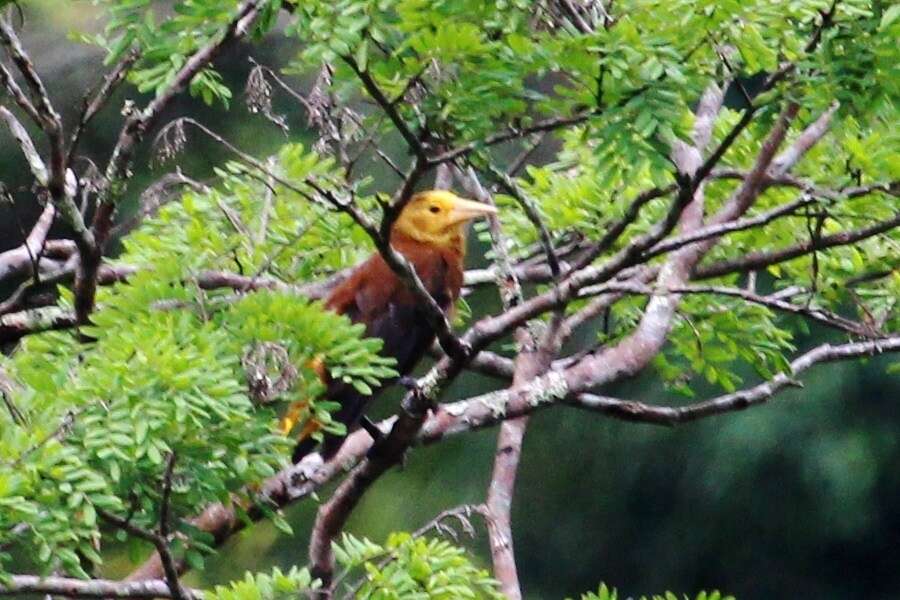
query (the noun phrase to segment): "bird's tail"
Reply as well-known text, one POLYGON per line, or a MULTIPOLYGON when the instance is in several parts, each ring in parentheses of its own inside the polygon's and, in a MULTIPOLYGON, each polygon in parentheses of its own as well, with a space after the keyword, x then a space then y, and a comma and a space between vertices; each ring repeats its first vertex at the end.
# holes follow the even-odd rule
MULTIPOLYGON (((297 424, 305 415, 308 419, 297 437, 297 443, 292 455, 292 460, 295 465, 304 457, 315 449, 318 443, 313 436, 323 427, 310 413, 310 402, 306 400, 293 401, 281 419, 279 428, 282 434, 288 436, 297 424)), ((314 371, 321 381, 328 382, 328 374, 323 355, 316 355, 306 363, 306 367, 314 371)))
POLYGON ((297 464, 306 456, 312 452, 319 443, 310 435, 303 437, 299 437, 292 454, 292 463, 297 464))
MULTIPOLYGON (((292 456, 292 460, 295 464, 308 454, 313 451, 319 442, 312 436, 322 428, 322 425, 315 419, 310 416, 297 436, 297 441, 292 456)), ((300 400, 292 403, 281 420, 279 428, 283 435, 288 436, 301 419, 309 410, 309 402, 305 400, 300 400)))

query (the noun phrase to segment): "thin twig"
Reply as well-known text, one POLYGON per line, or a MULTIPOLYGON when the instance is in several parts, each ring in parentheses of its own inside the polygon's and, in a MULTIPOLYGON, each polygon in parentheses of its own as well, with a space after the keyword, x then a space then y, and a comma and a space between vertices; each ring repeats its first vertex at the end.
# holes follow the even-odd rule
POLYGON ((177 567, 168 544, 168 540, 162 535, 143 528, 136 525, 128 519, 122 518, 103 509, 97 509, 97 513, 103 520, 133 536, 152 543, 161 559, 170 596, 174 600, 190 600, 189 593, 180 585, 177 567))
POLYGON ((492 165, 488 167, 498 180, 500 185, 517 203, 538 232, 540 241, 553 277, 558 278, 562 272, 559 259, 556 253, 551 236, 537 207, 512 178, 492 165))
POLYGON ((163 539, 167 540, 169 535, 171 500, 171 496, 174 470, 176 460, 176 456, 174 452, 169 452, 166 459, 166 464, 163 479, 162 492, 160 506, 159 529, 159 534, 163 539))
POLYGON ((105 75, 96 89, 88 93, 83 100, 82 109, 74 130, 70 136, 67 163, 71 163, 76 153, 85 129, 106 104, 121 83, 125 80, 128 73, 139 57, 139 53, 136 49, 132 49, 120 60, 110 72, 105 75))
POLYGON ((699 267, 695 270, 694 277, 698 279, 705 279, 717 277, 732 273, 742 273, 759 270, 806 255, 812 252, 851 244, 890 231, 900 226, 900 212, 896 212, 892 218, 877 223, 868 227, 843 231, 816 239, 803 242, 777 250, 768 250, 751 252, 735 259, 725 259, 699 267))

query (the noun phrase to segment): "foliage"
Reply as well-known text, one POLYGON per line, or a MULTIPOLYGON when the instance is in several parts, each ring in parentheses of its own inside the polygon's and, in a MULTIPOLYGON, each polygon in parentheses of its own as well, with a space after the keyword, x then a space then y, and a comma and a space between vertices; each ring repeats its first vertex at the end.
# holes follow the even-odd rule
MULTIPOLYGON (((331 374, 368 393, 395 374, 376 340, 364 339, 362 328, 301 297, 295 289, 357 262, 372 246, 348 216, 323 204, 322 194, 349 195, 374 217, 380 185, 370 176, 354 176, 344 162, 290 141, 261 170, 245 159, 221 165, 212 189, 185 193, 125 237, 115 267, 134 269, 127 281, 101 290, 91 324, 75 332, 32 335, 0 364, 21 417, 0 412, 0 533, 25 525, 15 549, 31 553, 42 572, 61 571, 81 576, 104 559, 98 549, 112 537, 101 527, 103 511, 127 517, 133 525, 153 530, 160 523, 165 468, 173 462, 171 514, 179 539, 173 551, 196 566, 212 541, 185 521, 200 506, 216 501, 234 505, 243 517, 259 484, 285 463, 289 441, 276 432, 277 416, 287 401, 308 401, 305 416, 339 433, 311 363, 322 360, 331 374), (275 379, 292 370, 290 385, 262 399, 254 395, 246 364, 262 348, 265 374, 275 379), (204 275, 232 271, 250 279, 249 289, 205 290, 204 275)), ((809 210, 721 239, 706 260, 732 260, 760 247, 781 247, 895 215, 897 199, 884 193, 848 198, 844 188, 900 178, 900 135, 895 126, 900 89, 900 11, 880 1, 845 0, 835 5, 834 26, 821 33, 820 52, 809 53, 807 42, 833 3, 829 0, 636 0, 613 23, 589 32, 551 21, 526 0, 346 0, 302 2, 267 0, 252 28, 255 42, 267 34, 282 36, 295 52, 284 72, 308 76, 328 65, 334 73, 316 91, 355 115, 354 128, 380 136, 395 135, 398 122, 359 105, 374 95, 361 73, 390 100, 401 127, 425 129, 434 146, 475 145, 467 160, 486 173, 509 157, 481 143, 499 131, 514 131, 545 119, 585 115, 583 123, 555 136, 556 153, 527 167, 514 181, 556 238, 595 241, 628 212, 637 193, 675 181, 670 149, 690 133, 696 100, 711 80, 749 82, 792 62, 795 74, 764 94, 737 88, 714 126, 711 148, 725 140, 749 104, 759 115, 724 155, 719 167, 747 171, 785 100, 804 100, 790 139, 838 99, 837 124, 794 169, 816 201, 809 210), (837 189, 837 194, 820 194, 815 186, 837 189)), ((766 378, 783 369, 805 327, 797 319, 729 297, 684 297, 668 345, 655 363, 662 380, 691 396, 701 375, 709 385, 732 392, 751 369, 766 378)), ((108 65, 134 51, 139 58, 129 77, 139 92, 160 93, 196 50, 220 38, 239 1, 188 0, 164 7, 150 0, 97 0, 106 17, 104 32, 81 38, 104 49, 108 65)), ((896 231, 771 266, 758 283, 767 289, 807 286, 806 306, 840 312, 896 330, 900 323, 896 231), (893 275, 844 285, 853 276, 888 271, 893 275)), ((383 546, 347 535, 335 551, 347 574, 362 577, 361 597, 499 598, 493 581, 458 548, 446 542, 395 534, 383 546)), ((218 600, 286 597, 313 585, 307 571, 254 575, 206 594, 218 600)), ((513 259, 532 254, 540 235, 511 195, 496 196, 513 259)), ((657 223, 672 204, 663 194, 648 205, 599 259, 608 258, 657 223)), ((636 297, 616 304, 598 341, 609 344, 630 332, 646 302, 636 297)), ((234 93, 218 70, 206 68, 191 80, 190 91, 208 104, 228 104, 234 93)), ((757 215, 793 199, 798 190, 773 185, 762 193, 748 216, 757 215)), ((725 204, 739 184, 724 177, 705 187, 708 215, 725 204)), ((171 155, 183 144, 185 122, 162 136, 171 155)), ((325 107, 307 104, 309 122, 323 127, 325 107)), ((603 588, 582 598, 616 600, 616 591, 603 588)), ((736 274, 715 283, 743 283, 736 274)))
POLYGON ((293 567, 286 574, 276 567, 270 574, 256 574, 246 573, 243 579, 234 581, 225 586, 216 586, 213 590, 205 592, 203 596, 204 600, 289 600, 297 598, 299 594, 320 588, 317 580, 313 580, 307 569, 300 569, 293 567))
MULTIPOLYGON (((208 550, 208 540, 180 519, 209 502, 249 501, 246 485, 256 485, 284 464, 290 442, 275 431, 277 404, 253 402, 242 358, 259 344, 274 344, 287 353, 280 369, 321 359, 334 377, 347 381, 366 394, 393 373, 390 361, 377 354, 382 341, 362 338, 363 328, 297 295, 281 292, 264 292, 242 297, 201 291, 195 281, 199 273, 234 261, 258 273, 275 272, 289 280, 322 272, 348 251, 343 244, 327 251, 337 218, 286 193, 272 201, 267 237, 248 247, 245 227, 259 228, 261 184, 253 185, 223 171, 223 188, 203 194, 186 194, 181 201, 168 205, 127 239, 121 262, 141 268, 128 282, 102 291, 92 325, 74 333, 49 333, 29 338, 3 365, 17 385, 12 401, 21 406, 26 423, 15 423, 3 412, 0 451, 8 467, 0 473, 0 527, 5 531, 24 522, 43 570, 62 569, 84 575, 76 551, 97 564, 102 560, 94 548, 100 538, 97 510, 129 513, 133 524, 152 529, 160 519, 160 483, 167 456, 175 456, 171 512, 191 542, 178 549, 198 561, 197 550, 208 550), (308 242, 311 256, 294 253, 279 258, 285 246, 301 247, 308 242), (78 336, 89 336, 90 343, 79 345, 78 336)), ((299 367, 294 383, 273 400, 309 400, 305 417, 319 420, 327 431, 342 432, 330 419, 333 403, 314 401, 323 387, 314 370, 299 367)), ((282 154, 286 175, 302 176, 314 163, 290 146, 282 154)))
MULTIPOLYGON (((610 589, 605 584, 601 584, 597 593, 590 592, 582 595, 580 600, 618 600, 618 594, 616 588, 610 589)), ((723 596, 719 591, 707 592, 703 591, 698 593, 693 600, 735 600, 733 596, 723 596)), ((679 600, 679 596, 671 592, 665 592, 665 594, 648 596, 641 596, 640 600, 679 600)), ((691 600, 687 594, 680 597, 684 600, 691 600)))
MULTIPOLYGON (((419 599, 448 600, 465 598, 499 600, 504 597, 496 591, 496 584, 485 571, 473 565, 463 549, 444 540, 416 538, 407 533, 399 532, 391 535, 383 546, 345 533, 341 542, 334 544, 334 551, 339 563, 344 570, 339 578, 354 598, 408 600, 419 599)), ((319 588, 319 581, 312 578, 308 570, 294 567, 286 573, 276 568, 269 574, 246 574, 244 578, 204 593, 204 600, 285 600, 319 588)))
POLYGON ((424 599, 447 600, 461 598, 501 600, 504 596, 496 590, 497 584, 486 571, 473 565, 463 550, 444 540, 415 537, 407 533, 398 532, 391 535, 383 546, 374 543, 366 539, 359 539, 349 534, 344 534, 342 542, 334 545, 336 558, 345 571, 342 578, 351 581, 355 577, 362 577, 362 583, 354 593, 354 597, 366 599, 424 599))
POLYGON ((711 303, 709 298, 689 297, 682 300, 681 316, 670 334, 670 351, 657 355, 656 363, 661 376, 682 394, 691 397, 695 395, 689 383, 693 374, 702 375, 709 384, 720 387, 729 392, 734 391, 743 380, 734 367, 742 363, 751 366, 759 376, 769 379, 776 372, 785 370, 788 366, 783 353, 793 349, 790 330, 777 326, 774 313, 766 308, 728 299, 711 303))
MULTIPOLYGON (((106 51, 106 64, 114 64, 132 51, 139 57, 136 67, 128 77, 141 92, 159 93, 170 82, 192 54, 221 35, 221 29, 232 19, 239 0, 185 0, 175 3, 170 10, 162 8, 151 0, 99 0, 106 10, 108 18, 104 33, 80 37, 86 42, 95 44, 106 51)), ((203 99, 207 105, 217 100, 227 105, 232 96, 232 91, 223 81, 221 76, 214 68, 205 68, 190 83, 190 93, 203 99)), ((254 36, 262 36, 272 27, 282 4, 282 0, 267 0, 264 4, 261 17, 254 24, 254 36)))

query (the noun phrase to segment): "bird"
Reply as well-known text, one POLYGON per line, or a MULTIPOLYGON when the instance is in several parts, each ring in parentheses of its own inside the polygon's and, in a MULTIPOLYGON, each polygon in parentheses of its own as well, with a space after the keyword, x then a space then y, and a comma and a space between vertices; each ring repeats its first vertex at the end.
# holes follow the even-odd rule
MULTIPOLYGON (((392 270, 378 251, 353 269, 349 277, 333 289, 324 302, 325 308, 348 317, 352 322, 365 324, 365 336, 379 338, 384 342, 380 353, 395 360, 398 378, 387 381, 369 396, 363 395, 350 384, 329 377, 327 366, 318 358, 310 364, 327 387, 323 397, 341 405, 332 415, 333 420, 344 424, 348 433, 359 424, 368 402, 389 384, 407 377, 435 340, 436 333, 426 317, 425 309, 415 294, 392 270)), ((495 206, 462 198, 447 190, 431 190, 414 194, 393 223, 390 234, 390 246, 408 260, 427 290, 446 315, 451 315, 462 288, 467 224, 472 220, 498 213, 495 206)), ((312 435, 322 427, 310 418, 300 432, 292 457, 296 464, 318 445, 312 435)), ((282 431, 287 435, 309 404, 300 400, 291 405, 282 421, 282 431)), ((344 437, 325 433, 320 452, 324 461, 335 455, 343 443, 344 437)))

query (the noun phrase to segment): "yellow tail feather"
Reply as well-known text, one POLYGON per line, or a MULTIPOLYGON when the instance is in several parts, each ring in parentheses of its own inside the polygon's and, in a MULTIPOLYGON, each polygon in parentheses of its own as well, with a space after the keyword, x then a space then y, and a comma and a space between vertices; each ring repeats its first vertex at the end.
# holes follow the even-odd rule
MULTIPOLYGON (((285 436, 289 435, 303 415, 308 409, 310 404, 306 401, 295 401, 289 407, 285 415, 282 417, 279 428, 280 432, 285 436)), ((313 435, 323 427, 317 420, 310 418, 304 425, 297 437, 298 442, 302 441, 313 435)))

